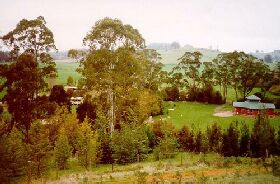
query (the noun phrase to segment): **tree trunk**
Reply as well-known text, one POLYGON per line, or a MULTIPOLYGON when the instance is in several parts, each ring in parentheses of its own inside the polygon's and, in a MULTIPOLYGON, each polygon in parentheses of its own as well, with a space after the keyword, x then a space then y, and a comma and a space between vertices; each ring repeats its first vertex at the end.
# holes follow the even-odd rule
POLYGON ((115 118, 115 114, 114 110, 115 112, 114 103, 114 94, 112 89, 111 87, 108 91, 108 102, 110 106, 109 110, 108 111, 109 122, 110 130, 110 136, 111 134, 111 137, 114 130, 115 118))

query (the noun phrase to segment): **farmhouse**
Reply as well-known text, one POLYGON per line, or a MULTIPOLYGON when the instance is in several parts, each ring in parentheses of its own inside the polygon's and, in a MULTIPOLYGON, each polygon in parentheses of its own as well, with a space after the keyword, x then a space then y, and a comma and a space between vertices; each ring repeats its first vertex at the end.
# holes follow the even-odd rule
POLYGON ((262 103, 260 98, 254 95, 253 95, 246 97, 246 102, 233 102, 233 105, 235 114, 240 114, 253 115, 257 115, 259 114, 261 110, 263 110, 269 115, 274 115, 274 113, 275 105, 272 103, 262 103))

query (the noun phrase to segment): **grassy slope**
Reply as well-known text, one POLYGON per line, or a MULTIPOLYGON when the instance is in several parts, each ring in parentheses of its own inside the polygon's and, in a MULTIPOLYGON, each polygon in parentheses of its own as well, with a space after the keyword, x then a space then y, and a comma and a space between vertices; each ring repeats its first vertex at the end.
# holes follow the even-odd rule
POLYGON ((170 183, 173 182, 178 183, 178 175, 181 175, 181 182, 215 183, 219 182, 224 183, 231 183, 237 180, 237 181, 245 183, 253 181, 253 183, 262 183, 265 181, 270 183, 274 182, 276 183, 280 181, 279 178, 272 176, 270 167, 266 170, 261 164, 256 164, 256 159, 244 158, 226 158, 226 159, 215 153, 209 153, 205 155, 201 154, 187 153, 184 153, 175 155, 175 158, 158 161, 154 161, 153 156, 149 155, 148 159, 143 162, 124 165, 114 165, 114 171, 112 171, 111 165, 100 165, 91 169, 87 170, 79 165, 77 159, 70 159, 69 168, 68 170, 61 170, 57 171, 53 168, 42 178, 32 183, 42 183, 46 182, 61 183, 94 183, 98 182, 113 183, 134 183, 140 179, 138 172, 146 173, 145 179, 147 183, 152 183, 155 179, 159 181, 170 183))
POLYGON ((181 47, 183 48, 170 50, 164 51, 166 50, 159 50, 157 51, 161 54, 162 58, 161 62, 164 64, 177 64, 178 62, 178 58, 182 57, 184 53, 188 51, 189 52, 199 51, 200 52, 203 54, 202 60, 203 62, 208 61, 212 61, 212 59, 216 57, 220 52, 215 50, 204 49, 192 48, 187 48, 181 47))

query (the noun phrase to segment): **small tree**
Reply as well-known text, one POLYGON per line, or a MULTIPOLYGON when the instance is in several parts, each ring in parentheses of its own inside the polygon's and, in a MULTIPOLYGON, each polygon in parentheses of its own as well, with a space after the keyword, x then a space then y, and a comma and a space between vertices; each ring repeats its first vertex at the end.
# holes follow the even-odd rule
POLYGON ((240 145, 240 156, 247 156, 249 152, 250 140, 250 135, 248 126, 244 123, 240 130, 241 134, 240 145))
POLYGON ((223 155, 227 157, 232 156, 238 156, 239 152, 239 144, 238 140, 239 136, 239 132, 237 128, 237 124, 231 123, 229 128, 228 128, 226 132, 224 132, 222 139, 222 151, 223 155))
POLYGON ((56 102, 58 105, 63 106, 63 105, 68 106, 69 109, 70 103, 70 99, 69 99, 67 94, 62 85, 55 85, 52 89, 50 94, 49 99, 52 102, 56 102))
POLYGON ((133 162, 137 161, 141 161, 145 159, 148 152, 148 139, 143 126, 134 126, 128 125, 128 126, 121 127, 123 128, 118 132, 114 132, 112 139, 111 145, 113 153, 113 157, 116 161, 117 163, 124 164, 133 162))
POLYGON ((0 137, 0 181, 4 183, 9 183, 11 177, 15 177, 20 176, 25 174, 25 170, 27 163, 27 155, 25 147, 25 144, 22 142, 23 136, 21 132, 15 128, 14 128, 10 134, 9 135, 0 137))
POLYGON ((56 164, 59 169, 66 169, 67 167, 67 161, 71 155, 71 147, 70 147, 68 139, 64 128, 63 127, 60 131, 59 137, 58 138, 55 144, 55 151, 54 149, 55 155, 55 160, 56 164))
POLYGON ((72 76, 68 76, 67 81, 67 85, 69 86, 73 86, 74 84, 74 80, 72 76))
POLYGON ((194 151, 194 137, 193 132, 190 132, 189 128, 185 126, 183 126, 176 135, 178 144, 179 144, 179 146, 182 150, 187 151, 194 151))
POLYGON ((261 113, 257 118, 253 128, 250 141, 250 145, 251 151, 254 157, 263 157, 267 156, 272 153, 275 146, 275 131, 273 127, 271 125, 267 116, 263 113, 261 113))
POLYGON ((29 157, 29 159, 31 162, 32 170, 33 174, 37 177, 41 177, 42 173, 49 167, 49 160, 52 152, 52 148, 48 138, 48 132, 44 126, 38 121, 32 124, 30 131, 30 144, 27 145, 29 157))
POLYGON ((166 159, 167 158, 173 158, 175 155, 177 150, 178 144, 176 140, 172 137, 165 137, 165 138, 161 140, 159 144, 155 149, 154 151, 154 155, 156 160, 160 160, 162 158, 166 159))
POLYGON ((219 152, 221 148, 222 140, 222 134, 221 127, 216 123, 211 126, 207 127, 207 133, 206 131, 208 140, 208 146, 211 152, 212 151, 219 152))
POLYGON ((98 147, 97 138, 97 134, 92 131, 87 119, 87 117, 79 128, 79 130, 77 140, 77 147, 78 157, 80 164, 86 168, 87 170, 93 165, 91 164, 95 164, 96 160, 96 151, 98 147))

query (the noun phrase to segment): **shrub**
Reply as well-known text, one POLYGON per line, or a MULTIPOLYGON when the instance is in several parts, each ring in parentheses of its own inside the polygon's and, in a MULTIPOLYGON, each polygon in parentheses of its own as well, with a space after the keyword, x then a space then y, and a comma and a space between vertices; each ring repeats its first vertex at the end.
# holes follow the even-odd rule
POLYGON ((179 99, 179 95, 180 95, 178 87, 167 87, 166 89, 165 87, 166 99, 164 100, 169 101, 178 101, 179 99))
POLYGON ((159 144, 154 150, 154 156, 156 160, 160 160, 162 158, 164 159, 169 158, 173 158, 175 155, 177 150, 177 146, 178 146, 177 142, 174 138, 170 137, 169 137, 162 139, 159 144))
POLYGON ((272 172, 274 176, 280 176, 280 157, 274 157, 272 160, 272 172))
POLYGON ((121 164, 131 163, 137 161, 141 161, 145 159, 149 150, 148 147, 148 139, 143 126, 138 126, 129 125, 122 127, 121 131, 114 131, 112 138, 111 145, 114 160, 118 163, 121 164))

